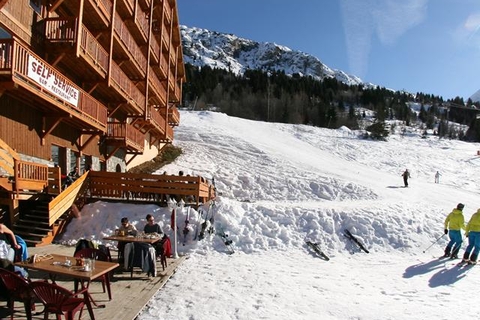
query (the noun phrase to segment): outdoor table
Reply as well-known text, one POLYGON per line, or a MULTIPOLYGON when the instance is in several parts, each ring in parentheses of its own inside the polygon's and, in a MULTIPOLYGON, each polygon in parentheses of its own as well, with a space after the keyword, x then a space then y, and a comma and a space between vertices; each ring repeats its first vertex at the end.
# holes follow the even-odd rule
POLYGON ((132 236, 106 236, 108 237, 103 237, 103 240, 107 240, 123 242, 134 242, 147 243, 152 244, 161 240, 161 238, 157 236, 158 237, 154 237, 132 236))
MULTIPOLYGON (((42 259, 41 261, 33 262, 24 261, 15 263, 14 265, 27 269, 40 271, 48 273, 53 282, 55 282, 55 276, 59 275, 76 279, 84 280, 80 283, 87 282, 86 287, 82 283, 83 288, 87 288, 86 292, 91 302, 98 307, 104 308, 106 305, 97 305, 88 290, 91 281, 113 270, 119 266, 118 263, 96 260, 93 269, 85 272, 83 268, 75 265, 76 257, 54 254, 49 254, 50 259, 42 259), (70 266, 66 264, 67 259, 71 261, 72 265, 70 266)), ((93 311, 89 303, 87 306, 91 319, 94 319, 93 311)))

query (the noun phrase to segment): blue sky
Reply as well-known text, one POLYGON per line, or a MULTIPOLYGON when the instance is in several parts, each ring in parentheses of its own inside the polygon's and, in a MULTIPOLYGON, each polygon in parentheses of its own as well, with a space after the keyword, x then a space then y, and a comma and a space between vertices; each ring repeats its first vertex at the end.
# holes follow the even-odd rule
POLYGON ((397 90, 406 90, 410 92, 422 92, 441 96, 447 99, 459 96, 466 99, 480 89, 480 0, 296 0, 244 0, 240 1, 224 0, 177 0, 180 24, 226 33, 261 42, 274 42, 315 56, 328 66, 358 76, 364 81, 397 90))

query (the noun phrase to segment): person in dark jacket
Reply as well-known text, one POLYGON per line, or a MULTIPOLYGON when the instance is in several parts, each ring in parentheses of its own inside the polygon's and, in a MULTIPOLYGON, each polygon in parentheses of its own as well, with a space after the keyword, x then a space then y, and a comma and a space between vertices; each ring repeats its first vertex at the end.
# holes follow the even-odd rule
POLYGON ((404 186, 407 187, 408 187, 408 180, 410 177, 410 173, 407 168, 403 173, 402 175, 404 183, 404 186))
POLYGON ((163 232, 160 226, 156 223, 155 222, 154 217, 150 214, 149 213, 146 217, 147 223, 144 227, 144 232, 147 233, 156 233, 160 235, 163 233, 163 232))

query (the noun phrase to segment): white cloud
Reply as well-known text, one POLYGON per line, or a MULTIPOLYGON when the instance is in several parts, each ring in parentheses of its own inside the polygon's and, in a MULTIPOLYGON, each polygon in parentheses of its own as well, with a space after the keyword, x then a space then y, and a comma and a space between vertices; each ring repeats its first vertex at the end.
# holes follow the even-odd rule
POLYGON ((375 33, 381 42, 386 45, 391 45, 395 43, 399 37, 403 35, 406 31, 419 24, 425 19, 428 0, 409 0, 400 2, 395 0, 367 0, 363 1, 341 0, 341 6, 350 68, 352 73, 364 78, 367 69, 369 52, 371 48, 372 37, 375 33))

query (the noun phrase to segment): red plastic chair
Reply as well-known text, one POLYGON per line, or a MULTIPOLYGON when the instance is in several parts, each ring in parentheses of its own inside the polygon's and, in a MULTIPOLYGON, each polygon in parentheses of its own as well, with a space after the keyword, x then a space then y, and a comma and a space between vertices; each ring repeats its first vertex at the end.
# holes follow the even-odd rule
POLYGON ((14 304, 15 300, 23 301, 27 318, 28 320, 32 319, 32 307, 34 306, 33 301, 34 296, 29 286, 30 282, 19 275, 13 272, 0 268, 0 277, 4 285, 8 292, 9 299, 8 304, 10 308, 11 315, 11 319, 15 318, 14 317, 14 304))
MULTIPOLYGON (((80 257, 93 259, 102 261, 106 261, 111 262, 111 258, 107 254, 102 251, 98 249, 90 248, 85 248, 76 252, 74 256, 76 258, 80 258, 80 257)), ((110 272, 100 277, 98 280, 102 282, 103 293, 107 290, 109 299, 110 301, 112 298, 111 294, 110 277, 110 272)), ((78 280, 74 280, 74 285, 75 291, 77 291, 78 285, 78 280)))
POLYGON ((76 293, 71 292, 71 291, 56 284, 43 281, 30 282, 30 287, 38 299, 43 303, 44 307, 45 319, 48 319, 49 314, 54 313, 59 320, 63 314, 66 320, 72 320, 77 312, 80 312, 79 319, 81 319, 82 312, 85 305, 87 305, 91 318, 93 314, 86 288, 76 293), (83 297, 79 297, 77 296, 83 293, 83 297))

